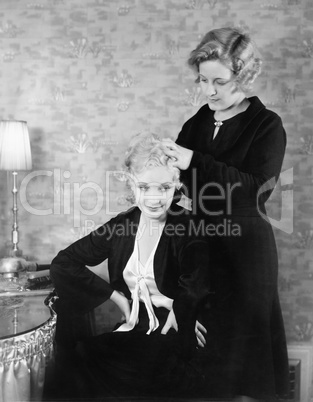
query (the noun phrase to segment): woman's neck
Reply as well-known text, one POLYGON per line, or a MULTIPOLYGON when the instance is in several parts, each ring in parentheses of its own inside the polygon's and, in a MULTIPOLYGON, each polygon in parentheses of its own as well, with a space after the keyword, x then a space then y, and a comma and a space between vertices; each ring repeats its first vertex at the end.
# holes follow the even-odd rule
POLYGON ((214 116, 214 117, 216 121, 221 121, 226 120, 237 115, 238 114, 243 112, 249 107, 250 103, 250 101, 245 97, 242 99, 237 103, 233 105, 229 108, 224 110, 219 111, 215 111, 214 116))
POLYGON ((167 213, 164 217, 158 218, 151 218, 141 213, 141 215, 139 225, 149 230, 151 230, 161 227, 159 228, 163 227, 166 221, 167 213))

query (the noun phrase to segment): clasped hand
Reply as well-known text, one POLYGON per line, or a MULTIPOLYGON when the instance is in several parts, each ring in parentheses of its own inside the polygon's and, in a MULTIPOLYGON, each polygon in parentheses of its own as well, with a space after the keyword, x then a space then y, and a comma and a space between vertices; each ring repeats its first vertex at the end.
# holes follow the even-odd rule
POLYGON ((187 170, 190 165, 193 154, 193 151, 191 150, 178 145, 172 140, 168 138, 162 140, 162 144, 164 153, 172 160, 172 165, 182 170, 187 170))

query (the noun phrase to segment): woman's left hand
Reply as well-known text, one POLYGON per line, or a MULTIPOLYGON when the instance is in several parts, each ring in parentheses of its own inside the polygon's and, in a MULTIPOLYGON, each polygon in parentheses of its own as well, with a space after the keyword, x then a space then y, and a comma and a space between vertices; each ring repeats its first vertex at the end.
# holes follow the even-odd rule
POLYGON ((163 150, 166 155, 171 158, 173 162, 172 165, 180 169, 181 170, 187 170, 190 165, 191 160, 193 155, 193 151, 191 150, 178 145, 172 140, 168 138, 162 140, 163 150))
POLYGON ((111 295, 110 298, 118 307, 122 313, 124 318, 126 322, 128 322, 130 317, 130 305, 129 301, 122 292, 121 292, 114 290, 111 295))
POLYGON ((161 331, 161 334, 166 335, 171 328, 173 328, 177 331, 176 332, 178 331, 178 327, 174 311, 175 310, 171 309, 168 315, 166 322, 161 331))

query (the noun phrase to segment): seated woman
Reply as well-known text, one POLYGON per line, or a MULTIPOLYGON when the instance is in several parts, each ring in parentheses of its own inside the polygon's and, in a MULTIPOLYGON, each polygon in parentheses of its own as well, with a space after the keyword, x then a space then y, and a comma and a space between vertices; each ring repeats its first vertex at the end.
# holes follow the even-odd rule
POLYGON ((208 297, 208 244, 200 238, 188 210, 178 206, 179 170, 173 167, 170 159, 163 152, 161 142, 155 135, 139 135, 134 137, 126 154, 125 166, 129 184, 134 196, 136 205, 127 211, 121 213, 95 231, 71 245, 56 256, 51 264, 51 276, 59 298, 57 306, 58 319, 56 340, 62 345, 57 351, 64 350, 58 366, 64 368, 61 377, 68 386, 67 396, 96 398, 126 396, 130 397, 169 396, 191 393, 193 388, 198 386, 201 376, 193 362, 197 346, 203 338, 195 333, 196 318, 200 306, 208 297), (80 344, 81 355, 70 353, 71 345, 66 338, 69 332, 65 328, 74 314, 87 312, 109 299, 113 300, 126 318, 114 331, 85 339, 80 344), (107 259, 110 284, 90 271, 86 266, 95 266, 107 259))

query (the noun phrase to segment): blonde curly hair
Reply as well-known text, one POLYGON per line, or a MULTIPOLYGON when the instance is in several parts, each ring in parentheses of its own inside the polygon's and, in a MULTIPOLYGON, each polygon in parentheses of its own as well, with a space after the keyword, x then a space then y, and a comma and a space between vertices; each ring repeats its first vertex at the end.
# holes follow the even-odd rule
MULTIPOLYGON (((163 149, 161 139, 156 134, 150 133, 138 133, 131 140, 128 148, 125 154, 124 169, 128 174, 126 180, 128 188, 132 189, 131 182, 133 176, 140 173, 145 169, 149 169, 155 167, 162 166, 166 167, 173 172, 173 180, 178 190, 181 186, 179 178, 180 176, 180 170, 172 165, 172 161, 165 153, 163 149)), ((128 197, 128 201, 134 202, 133 193, 128 197)))

